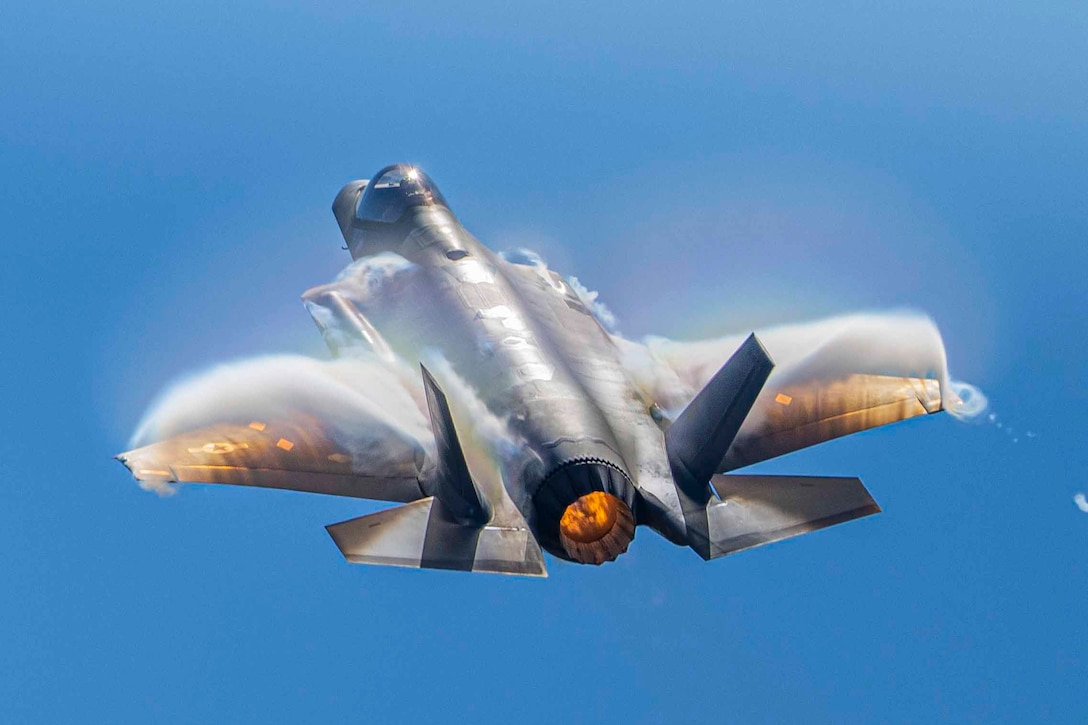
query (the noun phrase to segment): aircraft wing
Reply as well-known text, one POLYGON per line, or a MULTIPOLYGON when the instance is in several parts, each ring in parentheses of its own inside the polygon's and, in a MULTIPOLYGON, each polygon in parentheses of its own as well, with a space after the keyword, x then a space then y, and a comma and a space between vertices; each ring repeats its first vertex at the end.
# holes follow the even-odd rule
MULTIPOLYGON (((819 322, 756 331, 776 365, 718 470, 728 471, 838 437, 943 409, 942 394, 946 377, 945 354, 939 332, 927 317, 909 314, 852 315, 819 322)), ((681 410, 743 341, 742 335, 704 342, 682 343, 653 338, 646 343, 652 363, 639 365, 635 377, 641 377, 650 394, 663 407, 681 410)))
POLYGON ((810 379, 769 381, 772 390, 761 394, 718 470, 728 471, 842 436, 941 410, 940 386, 937 379, 854 374, 839 377, 819 377, 810 379))
POLYGON ((403 502, 413 501, 424 496, 419 481, 434 463, 429 428, 408 391, 397 390, 398 378, 384 374, 380 366, 357 361, 326 362, 290 357, 272 357, 224 366, 176 387, 152 412, 137 435, 153 441, 117 456, 143 486, 153 488, 178 481, 246 485, 403 502))

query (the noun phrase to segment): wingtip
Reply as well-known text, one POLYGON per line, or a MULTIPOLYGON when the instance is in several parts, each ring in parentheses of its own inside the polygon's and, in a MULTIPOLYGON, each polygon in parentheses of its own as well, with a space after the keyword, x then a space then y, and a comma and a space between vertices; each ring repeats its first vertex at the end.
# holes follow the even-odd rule
POLYGON ((157 466, 151 463, 148 468, 143 468, 141 462, 131 460, 131 456, 134 451, 129 451, 114 455, 112 459, 123 465, 136 482, 162 483, 171 484, 178 483, 177 477, 173 470, 167 466, 157 466))

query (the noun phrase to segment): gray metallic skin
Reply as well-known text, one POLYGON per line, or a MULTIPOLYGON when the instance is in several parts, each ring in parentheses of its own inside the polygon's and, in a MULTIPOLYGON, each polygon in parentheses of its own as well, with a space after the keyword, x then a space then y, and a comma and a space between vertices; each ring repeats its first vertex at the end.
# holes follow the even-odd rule
MULTIPOLYGON (((443 203, 426 203, 408 207, 395 222, 360 220, 355 211, 366 188, 354 181, 338 195, 334 209, 353 259, 391 251, 419 266, 430 290, 431 328, 394 347, 408 358, 420 356, 419 344, 437 344, 458 375, 465 380, 493 413, 505 421, 528 448, 513 474, 504 479, 506 490, 544 548, 556 556, 568 558, 558 541, 558 523, 564 509, 582 494, 597 490, 612 493, 628 504, 639 521, 640 502, 635 482, 643 466, 646 448, 658 450, 662 470, 663 439, 646 406, 624 373, 613 341, 571 289, 557 275, 548 279, 509 263, 481 244, 443 203)), ((422 483, 427 495, 435 495, 438 477, 422 483)))
MULTIPOLYGON (((239 405, 117 457, 139 481, 160 486, 183 481, 279 488, 390 501, 404 504, 326 527, 345 558, 358 563, 546 576, 542 548, 562 559, 601 564, 626 550, 635 526, 645 525, 708 560, 880 511, 859 479, 720 474, 844 435, 944 409, 939 377, 879 354, 874 364, 842 355, 842 340, 868 342, 865 328, 805 346, 803 361, 774 378, 772 357, 754 333, 744 341, 687 344, 683 363, 665 368, 673 378, 645 377, 651 347, 610 335, 568 282, 541 264, 518 264, 490 251, 463 227, 429 177, 409 165, 394 165, 378 171, 373 181, 351 181, 337 195, 332 208, 355 263, 336 282, 309 290, 302 298, 335 356, 368 361, 354 381, 404 392, 395 405, 429 414, 429 432, 420 418, 413 434, 390 411, 364 407, 341 419, 306 404, 312 393, 283 397, 293 387, 272 379, 261 391, 284 404, 262 412, 239 405), (571 528, 559 529, 565 509, 580 499, 612 502, 611 530, 568 547, 571 528), (579 547, 612 536, 606 556, 579 547), (404 360, 422 362, 422 397, 416 371, 405 372, 404 360)), ((932 342, 930 359, 944 360, 936 328, 910 329, 932 342)))

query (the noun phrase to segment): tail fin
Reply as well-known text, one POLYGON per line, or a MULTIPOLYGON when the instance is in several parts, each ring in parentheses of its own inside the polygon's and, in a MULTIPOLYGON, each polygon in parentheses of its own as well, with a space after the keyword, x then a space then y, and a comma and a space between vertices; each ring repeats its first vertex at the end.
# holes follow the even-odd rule
POLYGON ((858 478, 737 475, 717 475, 712 479, 721 499, 710 502, 706 510, 709 534, 709 559, 715 558, 877 513, 881 510, 858 478))
POLYGON ((443 504, 436 498, 430 497, 408 504, 325 527, 348 562, 409 567, 512 574, 543 577, 547 575, 541 549, 523 520, 505 526, 489 525, 478 527, 465 526, 451 519, 443 504))
POLYGON ((707 506, 714 496, 710 485, 711 477, 719 471, 724 458, 774 366, 773 360, 753 333, 701 390, 666 431, 665 438, 667 454, 686 528, 688 544, 706 559, 711 558, 711 534, 708 527, 707 506))
POLYGON ((713 474, 717 473, 723 459, 775 364, 756 336, 752 334, 695 397, 666 432, 666 444, 669 460, 677 483, 694 496, 705 491, 713 474))
POLYGON ((490 512, 486 499, 479 491, 472 479, 454 425, 447 398, 427 368, 421 365, 431 422, 436 444, 437 467, 435 496, 443 503, 451 518, 467 525, 482 525, 490 519, 490 512))

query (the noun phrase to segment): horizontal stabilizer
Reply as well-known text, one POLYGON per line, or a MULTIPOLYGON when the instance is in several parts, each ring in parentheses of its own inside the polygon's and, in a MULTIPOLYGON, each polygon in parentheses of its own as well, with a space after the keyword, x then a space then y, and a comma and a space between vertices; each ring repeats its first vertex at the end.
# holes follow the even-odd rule
POLYGON ((715 475, 712 480, 721 500, 714 500, 706 507, 711 559, 823 528, 880 512, 879 507, 859 479, 842 477, 807 477, 740 475, 715 475))
POLYGON ((327 530, 348 562, 418 568, 442 569, 537 576, 546 576, 542 551, 524 521, 507 526, 491 525, 472 527, 457 523, 437 498, 430 497, 401 506, 328 526, 327 530))

